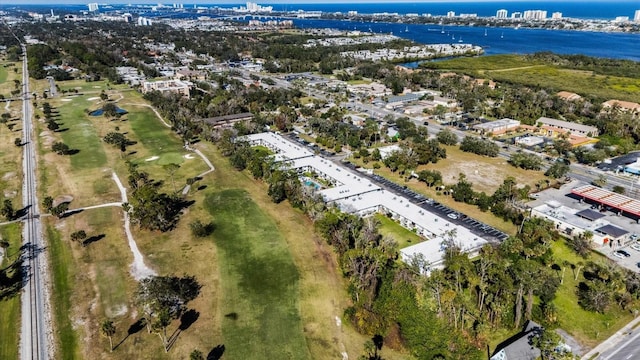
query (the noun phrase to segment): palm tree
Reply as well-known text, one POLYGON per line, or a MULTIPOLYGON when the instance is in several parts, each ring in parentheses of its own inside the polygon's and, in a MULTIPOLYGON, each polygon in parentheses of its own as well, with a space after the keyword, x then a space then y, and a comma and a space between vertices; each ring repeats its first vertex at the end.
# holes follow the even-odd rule
POLYGON ((113 321, 107 319, 102 322, 101 327, 102 334, 108 337, 110 342, 110 349, 111 353, 113 351, 113 347, 112 338, 115 334, 116 329, 114 324, 113 321))
POLYGON ((174 190, 175 193, 176 191, 174 177, 174 175, 178 170, 180 167, 180 165, 175 163, 170 163, 163 166, 163 168, 168 172, 171 177, 174 190))

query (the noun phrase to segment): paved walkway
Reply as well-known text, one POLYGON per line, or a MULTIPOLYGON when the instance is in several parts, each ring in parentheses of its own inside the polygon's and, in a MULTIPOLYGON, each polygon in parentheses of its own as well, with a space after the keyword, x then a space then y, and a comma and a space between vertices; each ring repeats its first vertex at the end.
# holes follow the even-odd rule
POLYGON ((599 357, 594 357, 595 355, 600 354, 610 349, 619 343, 625 340, 628 336, 632 334, 633 330, 640 322, 640 316, 638 316, 614 334, 609 338, 602 342, 583 356, 580 360, 587 360, 592 358, 596 359, 599 357))

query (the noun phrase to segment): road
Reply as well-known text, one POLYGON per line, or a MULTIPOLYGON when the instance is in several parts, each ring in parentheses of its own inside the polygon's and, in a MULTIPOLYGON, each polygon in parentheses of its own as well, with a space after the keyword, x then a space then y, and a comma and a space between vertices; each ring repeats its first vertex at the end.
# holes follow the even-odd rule
POLYGON ((32 140, 32 112, 30 99, 29 78, 25 45, 22 45, 23 57, 23 148, 23 205, 27 212, 24 218, 23 236, 25 283, 21 299, 21 326, 20 359, 25 360, 43 360, 52 358, 49 353, 49 318, 46 310, 49 309, 48 303, 47 274, 47 261, 39 216, 36 181, 37 177, 36 171, 37 167, 35 145, 32 140))
POLYGON ((581 360, 632 360, 640 358, 640 329, 638 325, 640 322, 640 317, 636 317, 635 319, 614 334, 609 338, 598 345, 583 356, 581 360))

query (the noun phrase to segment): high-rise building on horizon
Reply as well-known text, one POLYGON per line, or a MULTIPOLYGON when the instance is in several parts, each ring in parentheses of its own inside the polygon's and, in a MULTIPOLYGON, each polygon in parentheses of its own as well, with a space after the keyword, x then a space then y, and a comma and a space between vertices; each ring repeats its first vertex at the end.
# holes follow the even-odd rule
POLYGON ((563 18, 563 16, 562 12, 554 12, 553 11, 551 19, 552 18, 554 20, 559 20, 563 18))
POLYGON ((90 3, 87 5, 90 12, 95 12, 99 10, 99 6, 98 3, 90 3))
POLYGON ((532 20, 542 20, 547 18, 547 11, 545 10, 526 10, 523 15, 524 20, 525 19, 532 20))
POLYGON ((449 18, 455 17, 455 11, 449 11, 446 16, 449 18))
POLYGON ((636 22, 640 22, 640 9, 635 11, 634 20, 636 22))
POLYGON ((500 19, 504 19, 507 18, 508 15, 508 11, 505 9, 499 9, 496 14, 496 18, 500 19))

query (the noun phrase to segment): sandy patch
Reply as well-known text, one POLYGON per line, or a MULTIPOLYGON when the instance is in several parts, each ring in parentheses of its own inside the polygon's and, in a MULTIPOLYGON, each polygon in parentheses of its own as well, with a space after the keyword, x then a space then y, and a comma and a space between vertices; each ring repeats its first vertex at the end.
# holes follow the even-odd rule
POLYGON ((62 102, 70 102, 74 99, 61 99, 62 102))
POLYGON ((14 172, 7 172, 7 173, 3 175, 2 180, 6 181, 12 179, 17 174, 14 172))
POLYGON ((88 101, 92 101, 100 99, 100 97, 92 97, 87 99, 88 101))
POLYGON ((119 305, 115 305, 105 310, 107 317, 112 318, 119 317, 124 315, 128 312, 128 308, 125 304, 121 304, 119 305))
POLYGON ((97 89, 101 88, 101 86, 95 85, 94 84, 93 88, 99 88, 97 89))
POLYGON ((49 131, 44 131, 40 133, 41 143, 46 146, 51 146, 55 140, 51 135, 49 131))
POLYGON ((7 198, 13 198, 17 195, 17 191, 13 190, 5 190, 4 193, 4 197, 7 198))
POLYGON ((53 207, 55 207, 62 203, 70 203, 73 201, 74 197, 71 195, 60 195, 56 197, 53 202, 53 207))
POLYGON ((148 162, 150 161, 153 161, 159 159, 159 156, 154 156, 150 157, 146 159, 144 160, 148 162))
POLYGON ((184 158, 188 159, 192 159, 195 157, 191 154, 187 154, 183 156, 185 157, 184 158))
POLYGON ((76 87, 73 89, 77 90, 81 90, 83 88, 81 87, 76 87))

